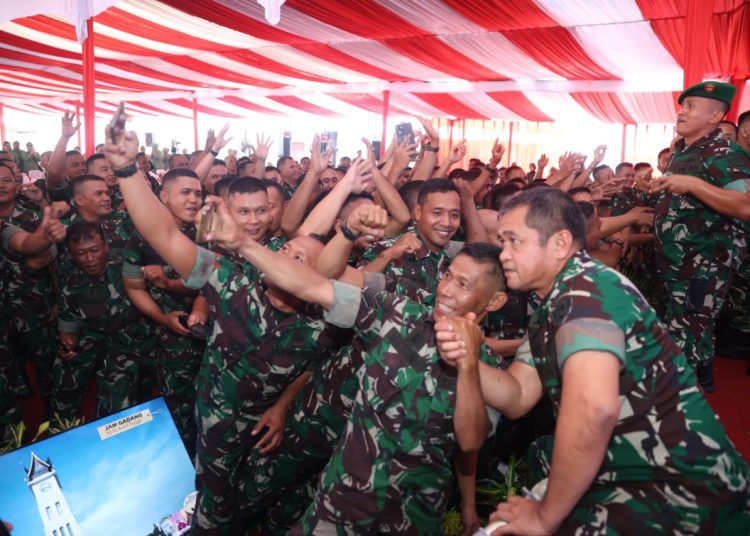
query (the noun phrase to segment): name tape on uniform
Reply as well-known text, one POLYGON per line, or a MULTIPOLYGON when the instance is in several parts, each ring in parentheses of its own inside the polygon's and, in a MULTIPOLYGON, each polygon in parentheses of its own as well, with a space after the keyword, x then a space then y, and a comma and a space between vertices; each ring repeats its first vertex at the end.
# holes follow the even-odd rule
POLYGON ((152 415, 149 409, 145 409, 136 413, 121 418, 96 428, 98 432, 101 440, 104 440, 124 432, 152 421, 153 419, 152 415))

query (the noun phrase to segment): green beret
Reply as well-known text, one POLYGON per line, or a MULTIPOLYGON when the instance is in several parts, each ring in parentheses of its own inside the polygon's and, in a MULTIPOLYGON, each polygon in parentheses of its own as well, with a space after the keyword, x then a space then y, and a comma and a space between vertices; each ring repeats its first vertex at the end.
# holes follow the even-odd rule
POLYGON ((682 104, 682 102, 686 97, 695 96, 718 100, 724 102, 728 105, 731 105, 732 100, 736 92, 736 88, 731 84, 715 81, 706 81, 694 85, 684 90, 678 97, 678 104, 682 104))

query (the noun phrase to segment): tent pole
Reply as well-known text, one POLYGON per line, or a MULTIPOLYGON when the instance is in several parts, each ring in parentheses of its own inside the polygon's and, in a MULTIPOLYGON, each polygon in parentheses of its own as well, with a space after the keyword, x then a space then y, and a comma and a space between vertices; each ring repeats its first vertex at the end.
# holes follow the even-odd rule
POLYGON ((512 149, 513 139, 514 122, 510 120, 508 145, 506 153, 507 155, 507 167, 510 167, 511 163, 511 153, 512 149))
POLYGON ((386 135, 387 137, 387 124, 389 104, 390 92, 389 90, 383 90, 382 123, 381 137, 380 152, 380 158, 382 159, 385 154, 387 146, 386 135))
POLYGON ((85 154, 90 155, 94 153, 95 147, 95 71, 94 38, 93 17, 87 20, 87 37, 83 44, 83 87, 84 93, 83 97, 84 113, 85 143, 85 154))
MULTIPOLYGON (((79 99, 76 103, 76 113, 77 123, 80 124, 83 104, 79 99)), ((79 127, 77 130, 77 146, 80 150, 82 147, 81 129, 79 127)))
POLYGON ((627 125, 623 123, 622 128, 621 150, 621 157, 620 161, 623 162, 625 161, 626 141, 626 133, 627 125))
POLYGON ((5 142, 5 138, 6 134, 5 130, 4 111, 4 107, 2 103, 0 103, 0 141, 5 142))
POLYGON ((193 122, 194 144, 194 150, 199 150, 198 120, 197 99, 193 96, 192 102, 193 122))

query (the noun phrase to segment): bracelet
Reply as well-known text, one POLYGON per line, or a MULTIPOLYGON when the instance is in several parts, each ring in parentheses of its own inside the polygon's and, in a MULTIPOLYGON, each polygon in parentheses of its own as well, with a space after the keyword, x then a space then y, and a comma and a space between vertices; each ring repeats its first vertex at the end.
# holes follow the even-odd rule
POLYGON ((116 176, 120 178, 126 178, 130 177, 134 175, 138 172, 138 165, 134 162, 131 164, 123 168, 115 169, 113 171, 116 176))
POLYGON ((219 153, 219 152, 212 149, 210 149, 207 151, 215 157, 217 157, 219 153))
POLYGON ((340 227, 340 228, 342 234, 347 240, 352 241, 356 241, 359 237, 359 235, 358 235, 351 230, 346 224, 347 223, 342 223, 340 227))
POLYGON ((434 147, 430 144, 429 143, 425 145, 425 151, 434 152, 434 153, 438 153, 439 149, 438 147, 434 147))
POLYGON ((498 169, 488 164, 487 163, 484 167, 484 169, 490 173, 496 172, 497 170, 498 169))

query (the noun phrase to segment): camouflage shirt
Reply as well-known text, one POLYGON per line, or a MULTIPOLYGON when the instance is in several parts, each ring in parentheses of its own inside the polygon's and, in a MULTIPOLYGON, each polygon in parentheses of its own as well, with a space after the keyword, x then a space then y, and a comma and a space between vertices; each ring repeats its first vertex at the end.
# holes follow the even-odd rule
POLYGON ((97 277, 91 277, 75 267, 59 284, 58 295, 58 331, 69 333, 79 333, 105 338, 111 346, 131 350, 135 347, 150 344, 152 331, 150 323, 132 304, 125 293, 120 267, 110 262, 105 272, 97 277))
MULTIPOLYGON (((322 520, 350 523, 367 533, 366 527, 376 527, 382 532, 441 534, 442 515, 452 482, 451 459, 456 442, 453 421, 456 400, 457 370, 442 363, 437 352, 432 308, 385 291, 358 288, 336 282, 334 304, 326 314, 328 320, 341 327, 353 327, 364 347, 364 363, 358 373, 359 388, 345 432, 321 478, 316 505, 322 520)), ((481 359, 494 365, 498 362, 483 345, 481 359)))
MULTIPOLYGON (((180 279, 180 277, 156 252, 143 238, 136 230, 128 240, 122 252, 123 258, 122 275, 126 278, 143 280, 142 266, 157 265, 162 267, 167 277, 171 279, 180 279)), ((153 285, 147 284, 147 291, 165 314, 174 311, 181 311, 190 312, 195 296, 185 296, 172 293, 153 285)), ((195 226, 191 224, 181 230, 191 241, 195 241, 195 226)))
POLYGON ((285 313, 272 306, 258 271, 248 269, 224 256, 199 247, 193 272, 186 283, 187 288, 200 289, 208 303, 213 329, 208 339, 206 353, 209 369, 204 364, 201 375, 209 374, 214 389, 220 390, 226 398, 240 403, 248 415, 259 415, 273 404, 286 386, 325 354, 329 344, 329 338, 323 320, 315 310, 302 313, 285 313))
MULTIPOLYGON (((655 210, 656 253, 657 269, 661 278, 668 281, 685 280, 697 277, 705 278, 714 276, 718 272, 736 271, 745 253, 746 227, 741 221, 724 216, 713 210, 693 196, 663 193, 660 197, 655 210)), ((674 155, 665 174, 680 174, 696 176, 714 186, 731 190, 750 191, 750 160, 745 152, 734 143, 719 137, 721 131, 717 130, 688 146, 681 139, 676 145, 674 155)))
POLYGON ((717 488, 742 489, 748 485, 748 468, 727 437, 723 427, 697 387, 694 373, 653 310, 629 280, 580 251, 570 259, 557 276, 550 291, 530 320, 528 339, 522 346, 516 359, 535 367, 556 414, 559 410, 562 388, 562 367, 568 357, 580 351, 601 351, 614 355, 620 362, 619 390, 621 404, 620 415, 613 431, 602 466, 595 478, 595 483, 669 481, 685 484, 686 480, 712 480, 717 488))

